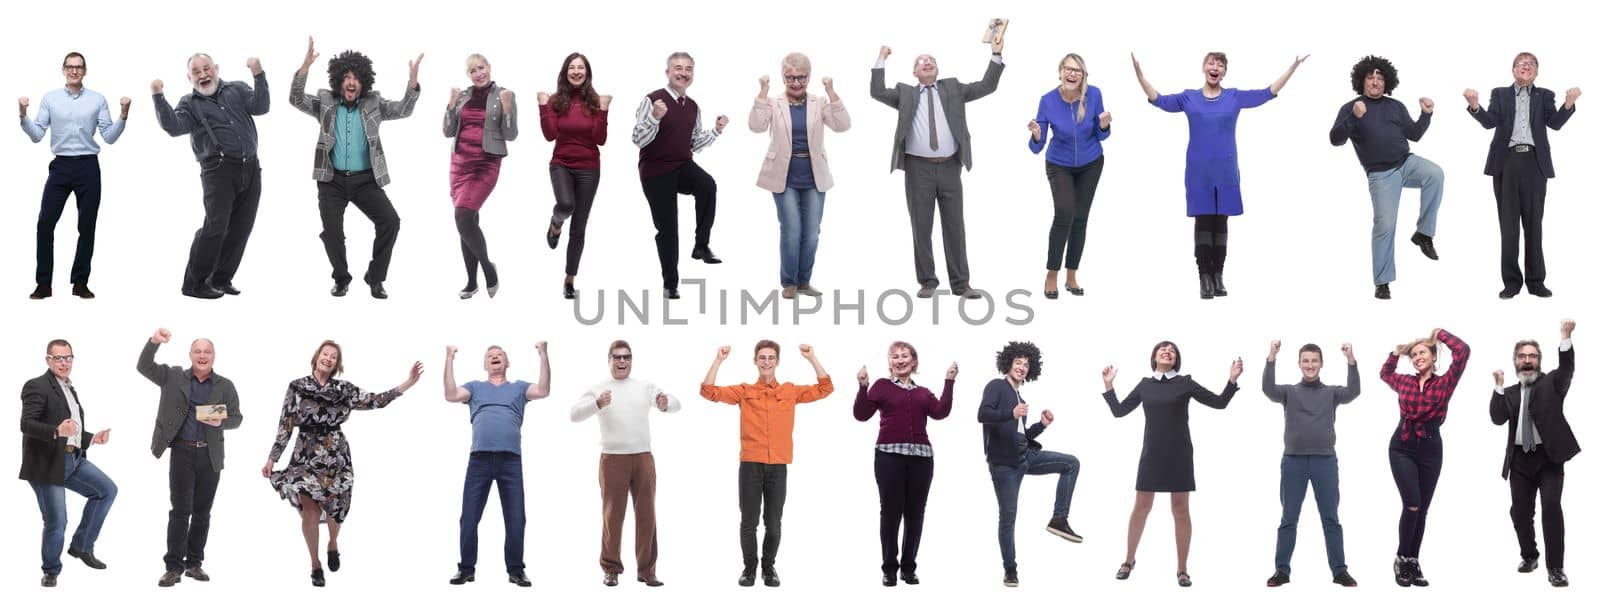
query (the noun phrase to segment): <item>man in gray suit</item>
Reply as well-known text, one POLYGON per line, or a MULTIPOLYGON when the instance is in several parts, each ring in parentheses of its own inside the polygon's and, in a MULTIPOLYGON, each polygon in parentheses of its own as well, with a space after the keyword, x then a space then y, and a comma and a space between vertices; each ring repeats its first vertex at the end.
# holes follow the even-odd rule
POLYGON ((992 44, 992 58, 982 80, 971 85, 952 78, 939 79, 938 63, 931 55, 917 56, 912 72, 919 83, 915 86, 899 83, 892 90, 885 85, 884 63, 892 50, 887 46, 881 47, 878 60, 872 71, 871 92, 873 98, 900 111, 890 168, 904 170, 907 203, 912 225, 916 275, 919 285, 918 298, 931 298, 939 283, 935 273, 931 241, 935 207, 940 215, 946 263, 953 293, 964 298, 978 298, 983 296, 970 285, 966 254, 961 169, 971 169, 972 155, 964 104, 995 92, 1004 65, 1001 58, 1003 40, 996 38, 992 44))
POLYGON ((213 372, 214 345, 204 337, 193 341, 189 349, 190 368, 156 364, 155 355, 159 347, 170 340, 171 332, 163 328, 155 332, 144 347, 137 362, 138 372, 161 388, 151 450, 158 459, 170 448, 169 485, 171 504, 167 529, 166 571, 159 579, 158 586, 170 587, 186 576, 202 582, 211 579, 201 567, 209 528, 210 514, 223 465, 223 431, 238 427, 242 421, 237 392, 231 381, 213 372))

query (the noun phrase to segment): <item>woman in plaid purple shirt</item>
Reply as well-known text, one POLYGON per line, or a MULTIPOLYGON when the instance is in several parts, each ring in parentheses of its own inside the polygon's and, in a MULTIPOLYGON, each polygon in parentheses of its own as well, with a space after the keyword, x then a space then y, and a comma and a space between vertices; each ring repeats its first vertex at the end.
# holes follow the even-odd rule
POLYGON ((1449 402, 1470 357, 1469 346, 1447 330, 1435 329, 1430 337, 1397 346, 1380 369, 1380 378, 1398 393, 1401 420, 1389 444, 1389 457, 1392 473, 1404 506, 1399 523, 1399 544, 1393 568, 1396 583, 1401 586, 1428 586, 1417 559, 1424 531, 1427 512, 1439 478, 1442 461, 1442 444, 1440 429, 1446 415, 1449 402), (1438 346, 1441 342, 1450 350, 1451 360, 1447 372, 1439 374, 1436 366, 1438 346), (1400 355, 1408 356, 1417 374, 1405 375, 1395 373, 1400 355))

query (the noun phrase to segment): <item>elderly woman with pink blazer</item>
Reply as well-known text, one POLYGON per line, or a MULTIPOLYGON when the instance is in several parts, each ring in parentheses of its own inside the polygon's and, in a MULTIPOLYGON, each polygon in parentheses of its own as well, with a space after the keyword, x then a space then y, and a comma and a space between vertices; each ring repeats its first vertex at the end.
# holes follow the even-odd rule
POLYGON ((807 93, 811 69, 809 58, 800 53, 791 53, 782 60, 782 70, 785 95, 769 99, 769 77, 761 76, 761 88, 749 116, 749 127, 754 132, 771 131, 771 142, 756 185, 773 193, 780 226, 780 277, 783 299, 793 299, 797 293, 818 297, 822 293, 810 284, 826 191, 833 185, 823 144, 823 125, 841 133, 850 127, 848 112, 833 89, 832 78, 821 78, 827 98, 807 93))

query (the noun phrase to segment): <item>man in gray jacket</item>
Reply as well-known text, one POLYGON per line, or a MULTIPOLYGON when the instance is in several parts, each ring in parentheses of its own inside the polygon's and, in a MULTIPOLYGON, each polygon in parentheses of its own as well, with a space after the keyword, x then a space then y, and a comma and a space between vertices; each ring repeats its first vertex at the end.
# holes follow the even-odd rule
POLYGON ((321 129, 314 156, 313 178, 318 182, 318 203, 323 229, 320 236, 333 269, 334 286, 330 293, 337 298, 346 295, 352 277, 348 270, 342 223, 347 205, 352 203, 373 221, 375 230, 372 259, 363 278, 375 299, 388 298, 383 286, 400 224, 398 214, 382 188, 391 182, 378 130, 381 122, 410 116, 420 95, 417 76, 422 54, 409 64, 409 80, 402 100, 388 101, 372 89, 374 74, 371 60, 357 51, 346 51, 331 59, 328 66, 329 87, 309 96, 305 91, 309 69, 318 57, 313 40, 308 40, 307 53, 291 84, 290 103, 299 110, 319 120, 321 129))
POLYGON ((158 458, 169 449, 169 486, 171 502, 167 530, 166 569, 157 586, 170 587, 186 576, 202 582, 210 579, 201 566, 210 523, 210 514, 223 466, 223 431, 236 428, 242 423, 238 394, 232 382, 213 372, 214 345, 204 337, 193 341, 189 347, 190 368, 156 364, 155 355, 159 347, 170 340, 171 332, 163 328, 155 332, 144 347, 137 362, 138 372, 161 388, 151 451, 158 458))
POLYGON ((1298 365, 1302 375, 1301 382, 1289 385, 1275 385, 1275 362, 1281 343, 1275 339, 1271 344, 1262 379, 1263 392, 1268 399, 1283 406, 1285 418, 1284 451, 1281 463, 1280 497, 1283 509, 1278 533, 1275 560, 1276 571, 1267 582, 1267 586, 1274 587, 1290 582, 1290 562, 1295 544, 1298 519, 1308 481, 1312 486, 1321 518, 1327 555, 1334 582, 1350 588, 1358 584, 1348 572, 1344 559, 1342 527, 1338 519, 1339 487, 1334 425, 1337 407, 1354 400, 1360 393, 1360 379, 1350 343, 1341 344, 1341 350, 1347 362, 1347 384, 1343 387, 1327 385, 1319 380, 1323 363, 1322 351, 1316 344, 1307 344, 1300 348, 1298 365))

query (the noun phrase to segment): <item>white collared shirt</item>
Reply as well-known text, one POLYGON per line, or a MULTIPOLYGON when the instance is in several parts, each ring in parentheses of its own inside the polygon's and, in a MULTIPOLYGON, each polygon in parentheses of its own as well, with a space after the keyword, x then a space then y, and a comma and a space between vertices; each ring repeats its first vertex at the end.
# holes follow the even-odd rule
POLYGON ((81 405, 76 399, 70 381, 55 377, 68 404, 69 416, 80 429, 67 437, 67 445, 81 449, 82 420, 81 405))
POLYGON ((1170 380, 1179 375, 1175 370, 1170 370, 1166 372, 1156 372, 1152 374, 1152 379, 1159 381, 1165 379, 1170 380))

